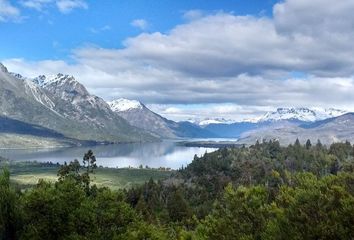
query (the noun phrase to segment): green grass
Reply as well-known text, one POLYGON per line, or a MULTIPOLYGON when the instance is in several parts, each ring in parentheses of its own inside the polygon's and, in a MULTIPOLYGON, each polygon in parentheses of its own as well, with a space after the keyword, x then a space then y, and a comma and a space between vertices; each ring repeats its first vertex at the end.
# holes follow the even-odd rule
MULTIPOLYGON (((130 188, 135 185, 140 185, 152 178, 156 181, 168 178, 173 172, 171 171, 165 171, 154 169, 135 169, 121 168, 117 169, 113 168, 98 168, 92 176, 93 183, 100 187, 104 186, 115 190, 125 188, 130 188)), ((54 165, 49 165, 38 163, 13 163, 3 162, 0 167, 6 166, 10 170, 12 182, 18 185, 22 188, 29 188, 34 186, 41 179, 52 182, 57 181, 57 172, 60 166, 54 165)))

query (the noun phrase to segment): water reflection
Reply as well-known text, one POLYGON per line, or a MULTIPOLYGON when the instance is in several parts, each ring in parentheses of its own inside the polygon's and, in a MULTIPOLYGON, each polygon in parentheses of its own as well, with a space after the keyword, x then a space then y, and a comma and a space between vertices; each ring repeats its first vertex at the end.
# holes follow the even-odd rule
POLYGON ((190 163, 195 155, 201 156, 206 152, 210 152, 216 150, 211 148, 186 147, 182 146, 177 146, 175 142, 167 142, 151 143, 136 143, 128 144, 106 145, 90 147, 63 148, 59 149, 49 149, 13 150, 0 150, 0 155, 15 161, 32 161, 60 163, 68 162, 74 159, 78 159, 81 160, 84 153, 90 149, 93 150, 97 158, 97 164, 106 167, 129 167, 127 166, 137 167, 140 165, 147 166, 155 168, 162 167, 177 169, 190 163))

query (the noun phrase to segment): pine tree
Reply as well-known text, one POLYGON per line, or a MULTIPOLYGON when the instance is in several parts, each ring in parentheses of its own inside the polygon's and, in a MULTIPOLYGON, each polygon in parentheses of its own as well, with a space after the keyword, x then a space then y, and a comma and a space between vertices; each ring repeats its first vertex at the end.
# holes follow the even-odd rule
POLYGON ((307 150, 309 150, 310 149, 312 145, 310 139, 307 140, 305 145, 307 150))

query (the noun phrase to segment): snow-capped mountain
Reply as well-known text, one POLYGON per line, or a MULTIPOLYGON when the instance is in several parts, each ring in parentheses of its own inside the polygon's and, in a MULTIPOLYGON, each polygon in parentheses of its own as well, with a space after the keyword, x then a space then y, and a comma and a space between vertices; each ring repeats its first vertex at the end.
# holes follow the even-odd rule
POLYGON ((73 139, 92 141, 117 142, 122 141, 131 141, 152 140, 157 139, 145 131, 129 125, 127 121, 115 114, 104 100, 96 96, 89 93, 85 87, 72 76, 62 74, 58 74, 54 76, 46 76, 42 75, 33 79, 27 78, 15 73, 9 73, 5 66, 0 63, 0 116, 45 128, 56 132, 61 136, 73 139))
POLYGON ((5 66, 0 63, 0 120, 0 135, 1 133, 1 124, 6 131, 14 131, 22 137, 26 134, 26 136, 62 138, 66 141, 86 140, 115 142, 126 141, 154 140, 158 137, 163 138, 194 137, 233 137, 245 139, 247 135, 251 142, 256 138, 269 136, 274 137, 281 135, 292 141, 294 137, 304 138, 310 136, 338 140, 347 139, 354 134, 353 114, 340 110, 331 108, 327 109, 313 108, 280 108, 273 112, 268 113, 260 117, 240 122, 235 122, 221 118, 213 118, 198 120, 193 123, 187 122, 175 122, 167 119, 151 111, 142 103, 135 100, 119 99, 108 103, 99 97, 89 93, 85 87, 72 76, 61 74, 50 76, 42 75, 34 79, 30 79, 15 73, 9 73, 5 66))
POLYGON ((276 124, 271 124, 266 127, 260 128, 245 132, 240 136, 239 141, 240 143, 249 144, 254 144, 258 139, 259 141, 266 140, 277 139, 281 144, 286 145, 294 143, 294 139, 298 139, 304 144, 308 139, 314 143, 320 140, 324 144, 330 144, 334 142, 354 141, 354 113, 346 113, 346 114, 307 124, 280 126, 276 124))
POLYGON ((344 114, 348 112, 342 110, 331 108, 327 109, 315 108, 306 108, 279 108, 273 112, 269 112, 264 115, 263 116, 247 120, 247 122, 251 122, 255 123, 271 121, 292 120, 296 120, 306 122, 313 122, 322 120, 339 116, 344 114))
POLYGON ((305 125, 318 122, 322 120, 329 119, 346 114, 346 111, 330 108, 331 109, 309 108, 278 108, 276 111, 267 113, 262 116, 256 118, 244 120, 245 121, 230 123, 213 123, 203 126, 203 128, 222 137, 230 137, 239 138, 244 134, 251 131, 260 131, 266 129, 291 129, 296 126, 305 125))
POLYGON ((204 127, 211 125, 221 124, 222 125, 228 124, 255 123, 271 122, 275 122, 283 120, 292 120, 304 122, 313 122, 340 116, 348 113, 347 111, 331 108, 326 109, 320 108, 310 108, 303 107, 299 108, 279 108, 274 111, 265 113, 264 115, 253 118, 245 119, 241 121, 237 121, 229 119, 221 118, 192 119, 186 120, 197 125, 204 127))
POLYGON ((147 108, 144 104, 136 100, 130 100, 121 98, 116 100, 109 102, 108 103, 112 110, 119 116, 123 118, 127 121, 133 126, 143 129, 163 138, 195 137, 211 137, 214 135, 194 124, 187 122, 175 122, 167 119, 161 116, 147 108))
POLYGON ((142 110, 143 108, 143 104, 140 102, 136 100, 130 100, 123 98, 119 98, 119 99, 112 101, 108 102, 109 105, 111 109, 115 112, 122 112, 131 110, 135 109, 139 109, 142 110))
POLYGON ((206 126, 212 124, 231 124, 235 122, 236 121, 228 119, 222 118, 206 118, 204 119, 188 119, 187 121, 200 126, 206 126))
POLYGON ((75 94, 78 95, 90 95, 89 93, 83 85, 77 81, 76 80, 73 76, 61 74, 61 73, 56 74, 58 75, 53 75, 49 76, 41 75, 33 79, 32 78, 32 82, 38 85, 38 86, 48 90, 54 93, 62 93, 62 92, 75 94))

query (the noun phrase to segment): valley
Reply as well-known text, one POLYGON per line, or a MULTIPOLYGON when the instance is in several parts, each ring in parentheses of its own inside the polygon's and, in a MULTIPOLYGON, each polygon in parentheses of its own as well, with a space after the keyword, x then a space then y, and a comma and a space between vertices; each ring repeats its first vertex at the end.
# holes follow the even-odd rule
POLYGON ((106 102, 101 98, 89 93, 85 87, 72 76, 61 74, 50 76, 41 75, 35 78, 24 77, 19 74, 9 72, 5 66, 1 64, 0 111, 0 148, 49 148, 83 146, 92 146, 98 144, 105 144, 135 142, 157 142, 165 139, 204 138, 238 138, 238 144, 251 144, 257 141, 278 139, 285 146, 297 138, 303 143, 308 139, 314 142, 320 139, 323 143, 328 144, 349 140, 353 140, 354 130, 349 123, 353 122, 352 114, 346 111, 330 108, 326 109, 314 108, 279 108, 275 111, 250 119, 239 121, 226 120, 217 116, 213 119, 177 121, 170 120, 152 111, 139 101, 120 98, 116 100, 106 102))
POLYGON ((335 240, 354 240, 354 0, 331 1, 327 0, 213 0, 118 1, 60 0, 0 0, 0 240, 335 240))

